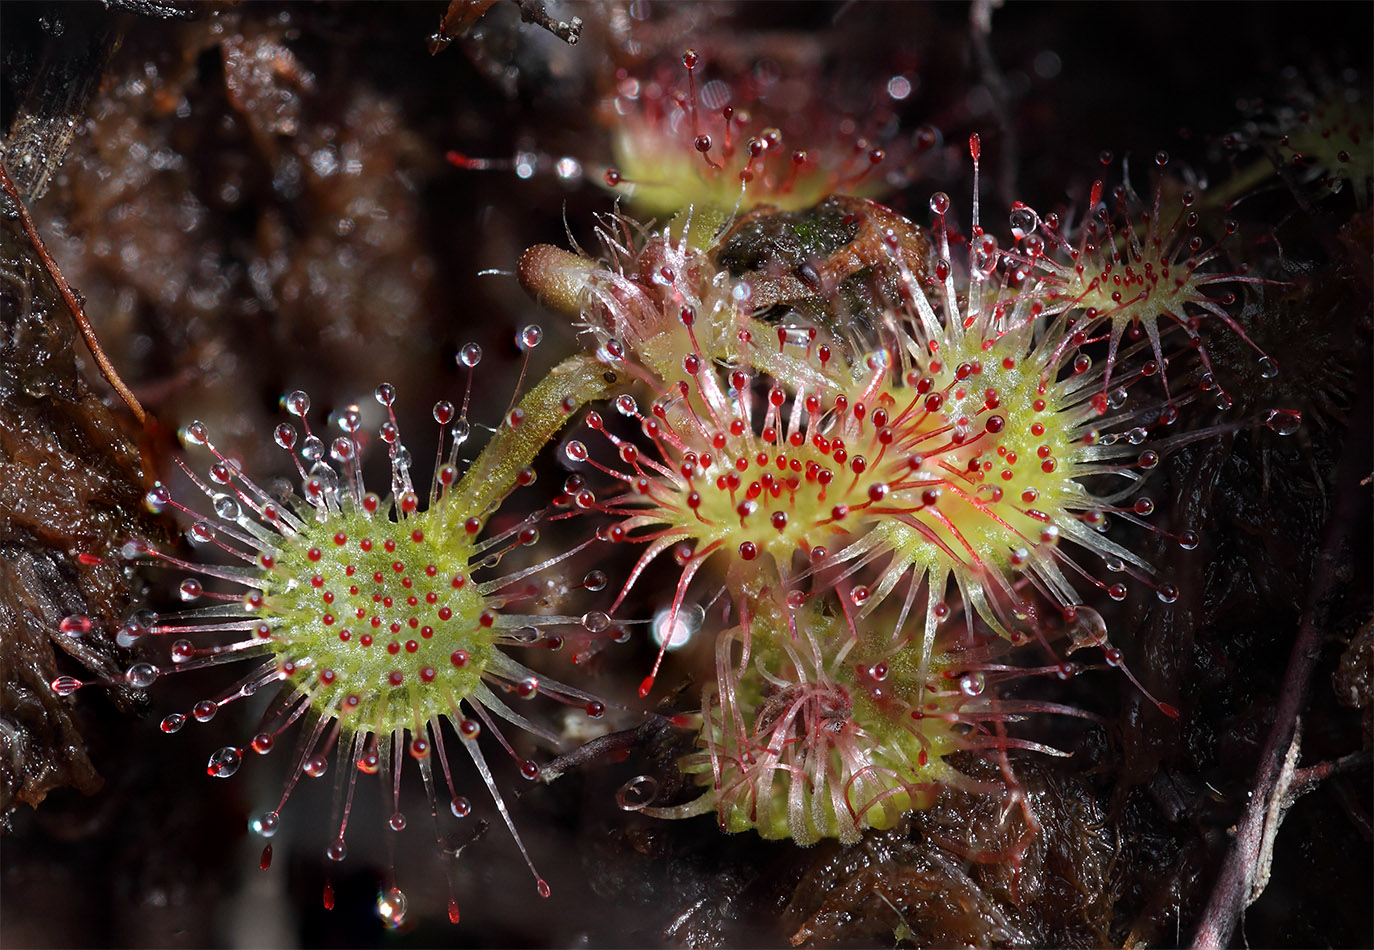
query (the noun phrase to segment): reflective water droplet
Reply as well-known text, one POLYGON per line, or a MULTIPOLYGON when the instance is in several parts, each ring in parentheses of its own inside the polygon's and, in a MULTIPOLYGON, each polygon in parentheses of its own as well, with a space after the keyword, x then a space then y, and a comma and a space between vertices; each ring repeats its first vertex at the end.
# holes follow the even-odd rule
POLYGON ((249 827, 252 832, 264 838, 269 838, 275 835, 279 827, 279 814, 275 811, 269 811, 253 818, 250 822, 249 827))
POLYGON ((126 621, 116 634, 117 645, 127 649, 148 633, 151 625, 154 621, 153 615, 146 611, 140 611, 126 621))
POLYGON ((870 595, 870 590, 865 586, 859 585, 853 588, 850 593, 850 600, 856 606, 862 606, 868 602, 870 595))
POLYGON ((170 491, 164 486, 159 483, 146 493, 144 501, 147 508, 154 513, 159 513, 171 502, 172 498, 170 491))
POLYGON ((54 678, 49 684, 51 689, 56 695, 65 697, 70 695, 83 685, 81 681, 72 676, 64 675, 54 678))
POLYGON ((396 396, 395 388, 392 384, 384 382, 377 386, 374 392, 374 399, 381 405, 388 408, 394 404, 396 396))
POLYGON ((165 717, 160 724, 160 729, 165 733, 170 734, 178 732, 184 725, 187 720, 186 715, 179 713, 174 713, 165 717))
POLYGON ((71 615, 62 619, 59 623, 59 629, 63 634, 72 635, 83 635, 90 632, 92 628, 92 620, 86 615, 71 615))
POLYGON ((1278 364, 1271 358, 1267 356, 1263 356, 1258 361, 1258 366, 1262 377, 1268 379, 1276 377, 1279 372, 1278 364))
POLYGON ((233 522, 237 521, 241 516, 241 510, 237 500, 227 495, 217 495, 213 502, 213 507, 217 516, 223 520, 233 522))
POLYGON ((242 759, 241 750, 231 746, 226 746, 213 753, 207 764, 207 774, 212 777, 219 778, 228 778, 234 775, 240 767, 242 759))
POLYGON ((935 192, 929 200, 929 206, 932 212, 938 215, 944 215, 949 209, 951 201, 948 195, 943 192, 935 192))
POLYGON ((621 394, 616 397, 614 401, 614 405, 617 411, 621 414, 628 417, 634 417, 638 412, 637 404, 633 397, 627 394, 621 394))
POLYGON ((141 662, 130 666, 125 673, 126 682, 131 686, 138 689, 144 689, 152 685, 157 679, 159 672, 151 663, 141 662))
POLYGON ((605 572, 598 570, 594 570, 586 574, 582 582, 583 588, 595 592, 603 590, 607 583, 608 578, 605 572))
POLYGON ((324 457, 325 449, 323 441, 317 436, 309 434, 303 442, 300 450, 300 454, 303 459, 309 462, 314 463, 318 462, 324 457))
POLYGON ((398 888, 392 887, 379 894, 376 904, 378 913, 385 926, 392 929, 399 927, 404 923, 407 911, 407 900, 404 894, 398 888))
POLYGON ((597 348, 596 353, 596 357, 600 362, 607 363, 612 363, 620 361, 624 358, 624 347, 619 341, 614 338, 608 338, 606 342, 597 348))
POLYGON ((662 647, 667 641, 667 649, 671 651, 679 649, 687 644, 700 629, 705 617, 705 610, 698 604, 685 604, 678 609, 675 616, 671 608, 660 609, 655 615, 651 625, 651 633, 655 646, 662 647))
POLYGON ((1032 208, 1019 204, 1010 212, 1009 219, 1012 236, 1018 241, 1023 239, 1039 226, 1039 219, 1037 214, 1032 208))
POLYGON ((181 431, 181 436, 182 440, 185 444, 198 446, 206 444, 208 440, 208 431, 204 424, 197 419, 185 427, 181 431))
POLYGON ((600 611, 592 611, 584 614, 581 619, 582 626, 591 633, 601 633, 610 627, 610 621, 608 615, 600 611))
POLYGON ((965 673, 959 680, 959 689, 962 694, 969 697, 977 697, 983 694, 986 687, 985 676, 980 672, 965 673))
POLYGON ((1228 410, 1232 407, 1233 403, 1232 397, 1224 391, 1220 391, 1216 397, 1215 402, 1216 408, 1223 411, 1228 410))
POLYGON ((535 348, 542 342, 543 334, 542 328, 537 325, 532 324, 526 326, 520 333, 517 338, 517 345, 523 350, 529 350, 535 348))
POLYGON ((1277 434, 1284 436, 1292 435, 1300 429, 1302 422, 1301 411, 1294 409, 1275 409, 1268 412, 1264 425, 1277 434))
POLYGON ((403 814, 399 811, 392 814, 388 820, 388 827, 395 832, 399 832, 404 830, 407 823, 403 814))
POLYGON ((996 239, 990 234, 985 233, 977 238, 974 242, 970 257, 970 277, 975 280, 986 280, 995 272, 999 258, 996 239))
POLYGON ((352 439, 344 437, 339 437, 334 440, 331 446, 331 457, 340 462, 348 462, 356 455, 356 444, 352 439))
POLYGON ((575 179, 581 176, 582 169, 580 164, 576 159, 569 156, 565 156, 558 159, 555 165, 555 172, 560 179, 569 180, 575 179))
POLYGON ((184 601, 192 601, 200 597, 203 592, 203 586, 200 581, 194 578, 186 578, 181 581, 179 585, 178 591, 180 598, 184 601))
POLYGON ((310 409, 310 400, 308 394, 300 390, 296 390, 287 395, 282 402, 290 414, 303 418, 310 409))
POLYGON ((347 848, 343 839, 337 839, 327 847, 325 853, 327 858, 332 861, 339 862, 343 861, 347 855, 347 848))
POLYGON ((356 433, 362 426, 362 417, 359 407, 351 404, 340 413, 336 421, 339 428, 343 431, 350 434, 356 433))
POLYGON ((479 364, 482 358, 483 352, 481 347, 477 343, 470 342, 462 347, 458 355, 459 362, 466 367, 472 368, 479 364))
POLYGON ((466 797, 460 796, 453 799, 450 803, 450 809, 453 815, 457 818, 466 818, 471 812, 471 805, 466 797))

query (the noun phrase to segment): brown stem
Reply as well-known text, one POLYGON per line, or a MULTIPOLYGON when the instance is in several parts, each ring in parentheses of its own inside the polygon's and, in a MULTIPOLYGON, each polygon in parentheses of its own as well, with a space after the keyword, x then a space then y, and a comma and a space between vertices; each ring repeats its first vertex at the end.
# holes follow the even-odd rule
MULTIPOLYGON (((1337 476, 1337 497, 1329 517, 1306 604, 1281 689, 1274 723, 1259 760, 1248 804, 1236 828, 1233 846, 1222 866, 1193 943, 1198 948, 1220 948, 1228 945, 1241 912, 1257 897, 1268 875, 1268 864, 1265 860, 1295 776, 1291 758, 1310 680, 1348 556, 1347 544, 1354 526, 1364 522, 1360 511, 1366 495, 1357 482, 1369 469, 1369 441, 1357 437, 1343 454, 1337 476)), ((1366 377, 1357 409, 1352 415, 1350 433, 1369 432, 1372 393, 1366 377)))
POLYGON ((1314 789, 1329 777, 1368 766, 1372 760, 1369 751, 1359 751, 1331 761, 1322 762, 1312 766, 1294 771, 1288 797, 1290 804, 1314 789))
POLYGON ((74 319, 83 339, 105 378, 113 388, 141 425, 146 425, 147 414, 135 396, 124 383, 100 345, 94 330, 86 315, 82 304, 70 287, 44 243, 16 188, 4 166, 0 162, 0 183, 9 199, 15 204, 22 225, 35 251, 61 295, 74 319))

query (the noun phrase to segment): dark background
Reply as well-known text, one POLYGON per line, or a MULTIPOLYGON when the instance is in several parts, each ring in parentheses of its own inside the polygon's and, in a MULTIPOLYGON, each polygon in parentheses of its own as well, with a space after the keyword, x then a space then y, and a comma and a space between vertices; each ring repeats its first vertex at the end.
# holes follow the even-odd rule
MULTIPOLYGON (((136 442, 159 476, 167 478, 176 427, 201 417, 250 472, 281 471, 269 434, 284 390, 309 389, 319 412, 365 397, 385 378, 398 384, 412 446, 428 444, 428 405, 462 390, 452 355, 470 338, 484 344, 488 420, 503 410, 518 364, 511 331, 537 319, 547 330, 535 369, 574 347, 574 331, 530 304, 510 277, 476 277, 538 242, 565 243, 564 220, 583 244, 611 199, 590 183, 451 168, 443 153, 607 161, 610 152, 592 109, 623 46, 595 17, 627 7, 572 6, 590 25, 575 49, 520 23, 514 6, 497 5, 472 37, 432 57, 426 48, 444 4, 252 4, 218 7, 13 3, 3 6, 3 128, 56 105, 32 90, 65 62, 67 92, 88 81, 74 142, 32 213, 120 371, 163 427, 136 442), (361 175, 321 174, 315 158, 330 150, 362 161, 361 175), (278 46, 290 54, 256 71, 251 55, 278 46)), ((542 902, 472 775, 467 792, 493 828, 461 858, 462 925, 450 927, 420 802, 395 859, 412 908, 410 930, 386 933, 371 910, 386 857, 375 791, 364 782, 332 914, 320 909, 327 787, 303 790, 286 809, 271 871, 260 872, 246 816, 276 795, 287 755, 250 762, 232 782, 207 781, 199 763, 252 728, 252 710, 162 737, 158 719, 225 685, 215 674, 160 682, 141 708, 88 688, 76 696, 74 720, 103 786, 91 796, 63 788, 7 816, 0 916, 6 946, 335 945, 784 945, 806 920, 817 943, 889 944, 901 935, 892 896, 930 913, 910 926, 923 942, 947 943, 965 934, 923 843, 940 823, 975 821, 958 803, 854 849, 802 849, 717 833, 708 819, 661 823, 616 810, 614 791, 634 774, 663 769, 677 751, 670 735, 642 745, 627 762, 579 771, 513 802, 522 831, 555 896, 542 902), (814 910, 841 891, 853 897, 818 920, 814 910)), ((1302 294, 1270 293, 1247 325, 1286 372, 1268 389, 1252 370, 1253 357, 1220 334, 1213 352, 1240 406, 1228 420, 1299 405, 1310 423, 1297 439, 1249 429, 1176 452, 1152 493, 1175 523, 1200 524, 1205 543, 1192 557, 1144 538, 1151 561, 1185 590, 1172 616, 1135 599, 1120 609, 1136 671, 1185 700, 1179 723, 1151 716, 1120 677, 1099 673, 1057 697, 1108 717, 1107 729, 1048 727, 1046 739, 1076 752, 1068 762, 1025 761, 1026 779, 1064 834, 1088 839, 1105 825, 1105 886, 1074 878, 1071 845, 1048 845, 1041 905, 1015 910, 987 878, 974 888, 1039 943, 1187 945, 1243 804, 1317 562, 1343 448, 1369 442, 1369 215, 1346 191, 1333 197, 1276 177, 1239 207, 1243 252, 1269 277, 1303 281, 1302 294)), ((637 30, 643 60, 672 59, 690 42, 709 57, 784 49, 822 68, 840 100, 903 72, 917 88, 896 108, 905 130, 932 123, 946 143, 918 161, 889 203, 922 222, 929 193, 946 189, 964 210, 971 183, 961 144, 975 130, 984 139, 984 213, 995 232, 1012 197, 1047 212, 1083 196, 1092 177, 1119 178, 1123 156, 1143 178, 1149 155, 1167 148, 1174 172, 1219 181, 1265 156, 1262 147, 1227 147, 1228 132, 1253 142, 1273 103, 1328 81, 1369 93, 1372 10, 1368 4, 1012 4, 993 13, 989 48, 997 77, 980 68, 964 4, 854 3, 651 4, 637 30)), ((1234 937, 1253 946, 1372 945, 1369 764, 1299 800, 1279 835, 1271 882, 1234 937)), ((1331 676, 1369 609, 1368 491, 1364 490, 1311 686, 1303 765, 1369 750, 1368 717, 1338 704, 1331 676)), ((650 660, 645 645, 600 658, 584 685, 608 696, 629 697, 650 660)), ((1223 421, 1194 406, 1193 427, 1223 421)), ((611 719, 625 729, 639 721, 629 710, 611 719)), ((503 788, 519 780, 499 761, 503 788)))

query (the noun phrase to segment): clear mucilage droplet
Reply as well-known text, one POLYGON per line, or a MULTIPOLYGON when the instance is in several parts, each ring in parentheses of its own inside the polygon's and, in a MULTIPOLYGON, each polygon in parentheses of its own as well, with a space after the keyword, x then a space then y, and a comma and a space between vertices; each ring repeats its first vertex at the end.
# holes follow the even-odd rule
POLYGON ((207 765, 207 774, 216 778, 229 778, 236 773, 242 761, 241 751, 231 746, 227 746, 218 750, 211 756, 207 765))
POLYGON ((393 887, 380 892, 376 904, 378 913, 384 924, 391 929, 399 927, 404 923, 406 917, 408 903, 404 893, 397 888, 393 887))
POLYGON ((1037 213, 1027 206, 1018 203, 1009 214, 1009 223, 1013 238, 1020 241, 1037 229, 1039 225, 1039 219, 1037 213))
POLYGON ((92 629, 92 621, 86 615, 70 615, 59 622, 59 629, 63 634, 72 635, 84 635, 92 629))
POLYGON ((269 838, 275 835, 279 827, 279 817, 277 811, 269 811, 251 819, 249 827, 252 832, 264 838, 269 838))
POLYGON ((1267 428, 1279 435, 1285 436, 1294 434, 1301 428, 1302 422, 1301 411, 1293 409, 1275 409, 1269 411, 1265 420, 1265 424, 1267 428))
POLYGON ((985 280, 991 277, 996 270, 999 259, 998 249, 996 239, 990 234, 986 233, 975 239, 971 253, 970 260, 971 267, 970 277, 975 280, 985 280))
POLYGON ((1082 648, 1105 645, 1107 641, 1107 625, 1099 612, 1089 606, 1077 605, 1075 609, 1075 619, 1066 629, 1072 643, 1066 652, 1071 653, 1082 648))
POLYGON ((984 692, 986 685, 985 676, 980 672, 971 672, 963 675, 959 680, 959 689, 962 694, 971 698, 979 696, 984 692))
POLYGON ((140 662, 129 667, 125 673, 125 680, 131 686, 138 689, 144 689, 149 687, 157 680, 159 670, 150 663, 140 662))

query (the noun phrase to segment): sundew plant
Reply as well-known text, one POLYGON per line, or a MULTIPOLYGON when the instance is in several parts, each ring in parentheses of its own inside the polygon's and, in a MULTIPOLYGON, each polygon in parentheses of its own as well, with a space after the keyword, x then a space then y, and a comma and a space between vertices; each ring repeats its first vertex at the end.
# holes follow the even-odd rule
MULTIPOLYGON (((107 807, 165 814, 168 830, 122 839, 142 905, 187 908, 219 886, 230 896, 188 931, 200 942, 448 941, 550 943, 1022 945, 1223 943, 1269 880, 1289 880, 1273 843, 1282 811, 1329 779, 1345 811, 1310 820, 1314 840, 1366 817, 1368 741, 1350 707, 1368 709, 1366 597, 1321 565, 1368 562, 1348 536, 1368 393, 1370 106, 1360 59, 1344 52, 1244 79, 1221 108, 1114 78, 1144 67, 1153 11, 1114 11, 1122 46, 1087 85, 1079 57, 1083 31, 987 6, 833 5, 567 4, 512 0, 425 8, 136 10, 43 215, 102 341, 89 346, 140 420, 138 507, 101 541, 72 538, 63 557, 117 574, 127 609, 114 616, 67 596, 49 628, 64 653, 110 643, 120 667, 41 659, 41 703, 88 716, 121 690, 146 694, 145 720, 114 745, 131 789, 161 772, 166 792, 126 792, 107 807), (1283 659, 1325 622, 1330 676, 1283 659), (425 45, 430 53, 405 80, 368 57, 425 45), (164 853, 195 869, 178 885, 148 868, 164 853), (211 847, 177 839, 180 822, 204 823, 211 847), (1133 89, 1131 103, 1096 108, 1106 87, 1133 89)), ((1321 936, 1299 921, 1278 942, 1321 936)), ((15 436, 5 458, 39 458, 15 436)), ((1331 943, 1364 931, 1332 923, 1331 943)), ((33 282, 7 263, 7 287, 33 282)))

